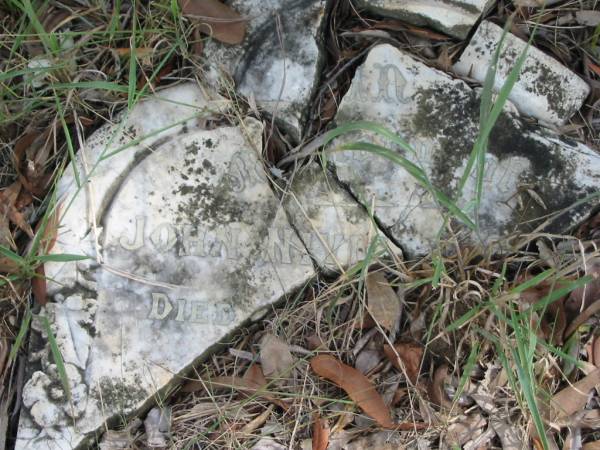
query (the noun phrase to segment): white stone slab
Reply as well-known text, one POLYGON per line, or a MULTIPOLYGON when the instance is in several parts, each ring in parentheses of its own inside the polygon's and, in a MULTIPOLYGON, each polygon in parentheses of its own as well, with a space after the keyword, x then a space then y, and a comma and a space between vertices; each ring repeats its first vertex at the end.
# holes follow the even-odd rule
MULTIPOLYGON (((590 91, 588 84, 576 74, 555 59, 531 45, 517 82, 508 97, 522 113, 534 117, 546 125, 561 126, 581 108, 590 91)), ((453 68, 458 75, 472 78, 483 84, 495 51, 500 41, 503 32, 502 28, 491 22, 485 20, 479 26, 467 47, 453 68)), ((511 33, 507 33, 501 53, 493 89, 498 93, 519 56, 526 47, 526 42, 511 33)))
POLYGON ((99 163, 86 188, 76 196, 72 207, 66 207, 76 188, 72 169, 61 180, 64 216, 54 253, 88 254, 95 258, 85 263, 47 264, 47 273, 55 282, 48 284, 52 299, 35 318, 31 353, 28 379, 23 390, 23 407, 16 449, 70 449, 85 446, 106 425, 124 418, 157 399, 190 366, 244 321, 309 281, 315 271, 268 182, 258 155, 262 145, 262 125, 254 119, 247 119, 239 126, 226 126, 210 130, 200 129, 195 118, 137 143, 140 138, 210 107, 216 109, 223 104, 208 102, 198 89, 188 85, 161 92, 158 97, 138 105, 130 114, 121 133, 109 126, 97 131, 81 154, 90 169, 104 151, 129 144, 129 148, 99 163), (49 349, 45 328, 39 324, 41 315, 47 317, 65 363, 71 394, 68 400, 49 349), (295 260, 282 261, 280 236, 286 236, 286 245, 294 245, 295 260), (95 230, 88 217, 96 217, 95 230))
POLYGON ((337 181, 328 171, 316 164, 298 170, 294 175, 291 187, 284 200, 284 205, 290 217, 290 221, 299 234, 301 239, 318 266, 328 273, 341 272, 361 261, 366 257, 370 245, 377 239, 377 251, 389 251, 401 257, 401 251, 383 235, 367 212, 337 181))
MULTIPOLYGON (((331 149, 341 142, 363 140, 390 146, 426 171, 431 182, 450 196, 454 196, 479 128, 479 101, 477 93, 460 80, 454 80, 444 73, 428 67, 411 56, 389 45, 380 45, 372 49, 363 64, 359 67, 349 90, 344 97, 335 119, 338 124, 360 120, 372 121, 391 129, 410 142, 415 153, 406 152, 381 139, 375 139, 373 133, 355 133, 333 142, 331 149)), ((585 146, 556 136, 545 130, 521 122, 513 106, 502 113, 490 138, 479 218, 480 232, 467 238, 475 242, 489 242, 508 233, 528 228, 526 222, 569 206, 600 187, 600 155, 585 146), (547 209, 543 209, 536 201, 536 196, 543 201, 547 209)), ((338 178, 352 190, 354 196, 369 205, 374 204, 375 215, 409 256, 428 252, 436 243, 443 221, 440 209, 430 194, 404 168, 380 156, 358 151, 333 152, 330 157, 338 178)), ((586 207, 578 207, 555 223, 555 229, 563 229, 580 218, 586 207)), ((472 176, 467 183, 461 205, 466 211, 475 191, 475 180, 472 176)))
POLYGON ((452 36, 462 39, 466 38, 472 28, 493 1, 489 0, 362 0, 362 5, 369 10, 384 16, 397 18, 419 26, 428 26, 452 36))
POLYGON ((321 42, 320 31, 325 13, 325 0, 234 0, 228 3, 244 17, 248 18, 246 36, 242 44, 235 46, 223 44, 213 40, 207 41, 203 53, 208 66, 207 75, 214 81, 227 84, 223 72, 231 77, 242 95, 254 98, 257 104, 286 123, 288 130, 298 138, 302 130, 302 121, 320 73, 321 61, 319 46, 321 42))

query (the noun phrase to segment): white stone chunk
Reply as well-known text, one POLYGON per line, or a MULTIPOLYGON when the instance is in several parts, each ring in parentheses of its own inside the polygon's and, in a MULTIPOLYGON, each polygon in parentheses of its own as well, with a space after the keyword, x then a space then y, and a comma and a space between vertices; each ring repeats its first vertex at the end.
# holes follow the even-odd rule
POLYGON ((78 194, 72 168, 62 179, 64 214, 55 253, 89 254, 93 259, 84 264, 72 262, 46 264, 52 299, 35 318, 29 374, 23 389, 24 405, 15 449, 50 450, 81 448, 103 431, 106 423, 133 414, 178 380, 177 376, 203 357, 205 353, 250 317, 309 282, 314 273, 312 263, 271 188, 259 157, 262 145, 262 123, 248 118, 238 125, 207 130, 199 127, 208 110, 216 106, 191 84, 167 90, 135 107, 124 122, 126 127, 110 126, 97 131, 80 154, 79 169, 84 172, 83 158, 87 160, 88 181, 78 194), (45 315, 64 359, 70 394, 64 388, 48 343, 47 328, 39 322, 45 315), (130 147, 104 160, 102 155, 128 143, 130 147))
POLYGON ((428 26, 454 37, 464 39, 481 16, 493 2, 493 0, 362 0, 362 4, 365 8, 381 15, 400 19, 419 26, 428 26))
POLYGON ((221 43, 215 40, 208 40, 203 51, 207 64, 207 74, 212 81, 228 88, 228 78, 232 79, 240 94, 253 99, 260 106, 287 124, 288 129, 297 139, 302 131, 302 121, 320 74, 321 60, 319 48, 321 41, 320 33, 325 12, 325 0, 234 0, 228 3, 244 17, 248 19, 246 36, 242 44, 233 46, 221 43))
MULTIPOLYGON (((588 84, 576 74, 555 59, 531 45, 519 78, 508 97, 521 113, 534 117, 545 125, 556 126, 564 125, 582 106, 590 91, 588 84)), ((484 21, 479 26, 467 47, 453 68, 458 75, 472 78, 483 84, 497 47, 500 42, 503 31, 501 27, 489 21, 484 21)), ((526 47, 526 42, 511 33, 507 33, 501 52, 494 85, 495 92, 499 92, 518 58, 526 47)))
MULTIPOLYGON (((338 124, 359 120, 374 122, 384 126, 406 139, 412 147, 412 151, 407 151, 371 133, 362 132, 346 135, 331 144, 330 150, 343 142, 364 140, 387 146, 424 170, 430 182, 451 198, 457 198, 457 189, 479 129, 479 96, 461 80, 454 80, 444 73, 427 66, 413 57, 389 45, 380 45, 373 48, 357 71, 350 87, 343 99, 335 119, 338 124)), ((600 155, 581 144, 558 137, 547 130, 521 122, 514 108, 506 107, 490 136, 483 180, 483 194, 478 214, 479 232, 466 234, 464 227, 453 226, 470 243, 490 243, 510 233, 529 229, 540 222, 538 218, 568 207, 600 187, 600 155)), ((437 244, 444 222, 443 209, 429 191, 401 166, 381 156, 366 151, 334 151, 330 157, 338 178, 366 205, 374 205, 374 215, 409 256, 426 253, 437 244)), ((474 204, 476 183, 474 172, 467 182, 458 205, 475 220, 474 204)), ((587 207, 580 205, 554 223, 554 230, 563 230, 581 218, 587 207)))
POLYGON ((401 256, 401 251, 383 235, 365 209, 344 189, 327 170, 315 164, 300 169, 293 176, 293 180, 290 190, 285 196, 284 203, 292 224, 298 232, 308 251, 318 265, 328 273, 341 272, 365 259, 371 243, 379 251, 386 250, 401 256))

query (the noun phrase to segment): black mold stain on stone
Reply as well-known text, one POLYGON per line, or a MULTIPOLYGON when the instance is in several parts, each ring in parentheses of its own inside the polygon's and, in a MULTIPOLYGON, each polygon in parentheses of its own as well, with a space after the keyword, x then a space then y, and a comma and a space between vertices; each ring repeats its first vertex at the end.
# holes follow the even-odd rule
POLYGON ((115 379, 108 377, 102 377, 99 382, 99 392, 95 390, 91 393, 96 399, 107 407, 107 410, 113 410, 118 409, 124 412, 131 411, 147 398, 147 392, 141 386, 141 380, 137 379, 131 383, 126 383, 119 379, 115 379))
MULTIPOLYGON (((490 135, 487 151, 501 160, 512 157, 524 157, 530 162, 530 171, 520 180, 522 185, 529 185, 544 201, 547 211, 534 201, 527 201, 523 211, 514 210, 513 223, 517 224, 536 219, 549 213, 568 207, 591 192, 579 189, 573 179, 574 165, 564 157, 558 144, 545 144, 534 138, 532 134, 543 134, 542 130, 535 126, 523 123, 507 112, 502 111, 490 135)), ((479 115, 480 101, 477 93, 462 85, 440 84, 434 87, 417 92, 418 109, 412 121, 412 129, 422 136, 438 140, 441 147, 434 155, 431 177, 434 184, 448 195, 453 196, 460 176, 459 169, 469 156, 479 131, 479 115)), ((562 230, 568 225, 568 215, 554 222, 551 230, 562 230)))

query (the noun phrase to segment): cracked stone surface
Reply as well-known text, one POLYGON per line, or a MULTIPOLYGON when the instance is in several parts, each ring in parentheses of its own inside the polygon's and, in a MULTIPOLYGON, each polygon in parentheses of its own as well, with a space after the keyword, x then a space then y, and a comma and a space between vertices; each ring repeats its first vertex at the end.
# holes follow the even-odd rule
POLYGON ((373 239, 377 236, 383 248, 399 256, 402 252, 380 232, 367 212, 346 190, 342 188, 329 171, 316 164, 311 164, 295 173, 291 187, 284 200, 284 205, 290 217, 290 221, 298 232, 309 253, 321 269, 330 274, 342 271, 364 259, 373 239))
POLYGON ((471 29, 493 1, 489 0, 361 0, 362 6, 371 11, 386 17, 397 18, 419 26, 428 26, 452 36, 463 39, 467 37, 471 29))
MULTIPOLYGON (((390 143, 363 132, 345 136, 346 141, 366 140, 389 146, 424 169, 432 183, 453 198, 479 129, 479 94, 460 80, 456 80, 437 70, 430 68, 406 53, 386 44, 374 47, 357 71, 350 88, 343 98, 335 119, 338 124, 359 120, 378 122, 409 141, 415 153, 402 150, 390 143)), ((555 135, 544 129, 521 122, 515 108, 509 104, 501 115, 490 137, 486 158, 482 200, 479 211, 479 233, 462 233, 463 239, 491 244, 496 238, 518 231, 528 230, 543 216, 570 206, 596 190, 600 183, 600 156, 588 147, 555 135)), ((438 234, 443 224, 443 217, 434 198, 402 167, 380 156, 360 151, 333 152, 330 158, 338 178, 351 189, 353 195, 365 204, 374 204, 374 215, 408 255, 424 254, 436 243, 438 234)), ((551 229, 562 230, 582 218, 586 205, 581 205, 555 221, 551 229)), ((467 180, 460 205, 466 212, 475 197, 476 179, 472 176, 467 180)))
POLYGON ((301 135, 303 119, 317 81, 321 65, 320 44, 320 31, 325 14, 325 0, 233 0, 229 4, 244 17, 248 17, 246 37, 241 45, 231 46, 210 39, 206 44, 203 52, 209 65, 207 69, 209 77, 216 83, 221 84, 227 79, 222 74, 228 74, 234 82, 238 92, 247 97, 255 98, 256 104, 279 118, 296 139, 301 135))
MULTIPOLYGON (((555 59, 531 45, 528 51, 520 76, 509 96, 512 103, 524 114, 532 116, 545 124, 553 126, 561 126, 581 108, 590 91, 588 84, 576 74, 555 59)), ((453 68, 458 75, 472 78, 483 84, 488 68, 492 62, 494 53, 501 39, 504 29, 489 21, 484 21, 479 26, 469 44, 453 68)), ((519 56, 526 47, 526 42, 511 33, 507 33, 500 57, 494 85, 495 92, 499 91, 519 56)))
POLYGON ((85 447, 104 426, 138 411, 142 406, 153 402, 177 377, 244 321, 309 281, 314 273, 312 263, 287 220, 286 215, 269 184, 258 155, 262 146, 262 123, 248 117, 241 126, 226 126, 209 130, 200 128, 201 121, 191 115, 214 114, 226 106, 222 100, 209 98, 193 85, 180 85, 138 105, 120 125, 98 130, 79 154, 78 169, 81 180, 101 157, 125 146, 129 147, 100 162, 70 207, 66 209, 77 188, 72 167, 60 181, 64 214, 54 252, 91 255, 91 259, 82 262, 48 263, 46 268, 52 300, 34 317, 28 376, 23 391, 23 406, 16 449, 69 449, 85 447), (70 394, 64 389, 49 348, 47 330, 49 325, 64 359, 70 394))

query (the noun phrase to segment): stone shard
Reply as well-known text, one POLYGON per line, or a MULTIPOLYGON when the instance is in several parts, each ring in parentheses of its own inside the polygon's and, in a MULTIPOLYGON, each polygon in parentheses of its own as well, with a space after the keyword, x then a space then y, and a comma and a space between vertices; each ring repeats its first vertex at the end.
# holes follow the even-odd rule
POLYGON ((79 153, 78 176, 84 187, 78 191, 72 166, 60 181, 63 217, 54 253, 88 254, 92 258, 85 262, 46 263, 52 300, 34 317, 28 378, 23 389, 23 404, 16 449, 71 449, 85 447, 105 426, 155 401, 184 371, 245 320, 309 281, 315 271, 268 182, 259 157, 262 145, 262 123, 246 118, 242 124, 209 130, 201 129, 199 116, 212 110, 213 114, 225 106, 219 100, 210 101, 196 87, 185 85, 164 91, 135 107, 119 126, 100 128, 79 153), (48 328, 53 332, 64 361, 71 396, 64 388, 47 340, 48 328), (297 253, 295 260, 281 260, 279 236, 286 236, 288 245, 294 245, 297 253))
MULTIPOLYGON (((535 47, 531 46, 521 71, 520 76, 509 96, 512 103, 524 114, 532 116, 544 124, 554 126, 561 126, 581 108, 590 91, 588 84, 576 74, 555 59, 535 47)), ((458 75, 472 78, 483 84, 494 54, 503 34, 503 29, 492 22, 484 21, 479 26, 467 47, 453 68, 458 75)), ((511 33, 507 33, 500 57, 493 89, 498 93, 519 56, 526 47, 527 43, 511 33)))
POLYGON ((314 164, 300 169, 294 174, 291 187, 283 200, 292 224, 296 229, 306 248, 318 266, 328 273, 341 272, 364 259, 373 240, 378 239, 378 249, 384 249, 398 255, 402 252, 381 233, 365 209, 330 175, 328 170, 314 164))
MULTIPOLYGON (((335 119, 338 125, 357 120, 376 122, 404 137, 412 146, 413 152, 402 150, 393 144, 363 132, 346 135, 330 145, 335 146, 345 141, 371 141, 388 146, 423 169, 432 183, 452 198, 456 198, 458 185, 479 129, 479 96, 467 84, 429 67, 407 54, 389 45, 380 45, 373 48, 357 71, 349 90, 343 98, 335 119)), ((558 137, 547 130, 522 122, 510 103, 500 116, 490 138, 485 160, 485 173, 483 179, 483 195, 479 209, 479 233, 462 233, 468 241, 488 244, 509 233, 527 230, 541 217, 573 205, 576 201, 597 190, 600 185, 600 156, 586 146, 558 137)), ((402 167, 378 155, 361 151, 345 151, 331 152, 330 160, 340 181, 348 186, 354 196, 367 205, 374 205, 374 215, 409 256, 426 253, 438 241, 438 234, 444 223, 442 212, 433 196, 402 167)), ((459 205, 473 217, 472 206, 477 184, 473 173, 467 180, 459 205)), ((580 219, 586 206, 580 205, 555 221, 552 229, 561 230, 580 219)))
POLYGON ((471 29, 483 14, 493 2, 493 0, 361 0, 364 8, 383 16, 397 18, 419 26, 428 26, 454 37, 462 39, 466 38, 471 29))
POLYGON ((257 104, 278 118, 295 137, 299 138, 302 132, 302 122, 320 72, 321 62, 319 33, 325 13, 325 0, 234 0, 228 4, 244 17, 248 17, 246 37, 241 45, 231 46, 212 40, 207 42, 203 51, 207 64, 207 73, 210 79, 217 84, 221 84, 226 78, 225 74, 232 78, 239 92, 249 98, 254 98, 257 104))

